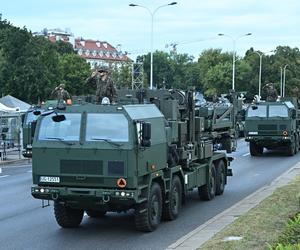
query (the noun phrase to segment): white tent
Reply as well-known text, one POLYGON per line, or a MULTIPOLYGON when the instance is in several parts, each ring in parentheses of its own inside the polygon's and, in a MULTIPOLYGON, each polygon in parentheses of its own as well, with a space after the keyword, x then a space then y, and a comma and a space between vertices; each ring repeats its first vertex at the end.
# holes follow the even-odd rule
POLYGON ((13 108, 15 112, 17 108, 19 111, 19 112, 25 113, 28 109, 29 109, 31 105, 16 98, 12 96, 8 95, 5 96, 1 98, 0 99, 0 103, 1 103, 6 106, 10 108, 13 108))
POLYGON ((18 108, 12 108, 8 107, 1 103, 0 104, 0 112, 7 112, 11 113, 14 112, 12 113, 19 112, 20 112, 20 108, 16 107, 18 108))

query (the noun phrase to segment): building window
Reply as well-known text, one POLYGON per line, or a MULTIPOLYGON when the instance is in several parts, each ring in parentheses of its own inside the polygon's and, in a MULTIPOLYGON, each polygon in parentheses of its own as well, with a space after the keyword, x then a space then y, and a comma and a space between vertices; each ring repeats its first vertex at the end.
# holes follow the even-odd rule
POLYGON ((106 49, 108 47, 107 43, 103 43, 103 45, 106 49))
POLYGON ((85 53, 87 56, 91 53, 90 52, 89 50, 86 50, 85 53))
POLYGON ((82 55, 82 49, 79 49, 78 52, 79 55, 82 55))
POLYGON ((92 54, 94 55, 92 56, 96 56, 97 54, 95 49, 92 54))
POLYGON ((101 45, 101 44, 98 40, 96 43, 96 45, 99 49, 101 45))
POLYGON ((103 57, 103 51, 100 51, 99 53, 100 57, 103 57))

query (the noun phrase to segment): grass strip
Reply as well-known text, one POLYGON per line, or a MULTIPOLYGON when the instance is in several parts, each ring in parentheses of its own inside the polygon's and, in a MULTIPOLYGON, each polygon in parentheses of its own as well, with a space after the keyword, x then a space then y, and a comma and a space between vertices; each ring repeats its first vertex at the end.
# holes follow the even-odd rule
POLYGON ((264 200, 257 206, 244 215, 240 217, 233 223, 218 233, 210 240, 203 245, 198 249, 205 250, 218 250, 222 249, 226 250, 261 249, 270 249, 270 246, 276 246, 278 242, 286 243, 282 241, 286 228, 288 220, 294 217, 300 210, 299 202, 300 186, 300 174, 295 179, 285 186, 279 188, 270 196, 264 200), (227 239, 236 239, 234 240, 224 240, 227 239))

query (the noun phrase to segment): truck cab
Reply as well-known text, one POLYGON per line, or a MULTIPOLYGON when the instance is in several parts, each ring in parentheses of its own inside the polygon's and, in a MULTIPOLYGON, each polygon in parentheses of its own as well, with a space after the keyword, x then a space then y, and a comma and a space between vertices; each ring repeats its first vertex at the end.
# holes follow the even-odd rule
POLYGON ((261 102, 250 105, 246 111, 245 126, 245 140, 250 143, 250 152, 252 156, 257 156, 262 154, 264 148, 269 149, 285 149, 289 155, 293 155, 298 152, 299 146, 299 131, 296 110, 294 104, 290 101, 277 101, 275 102, 261 102))

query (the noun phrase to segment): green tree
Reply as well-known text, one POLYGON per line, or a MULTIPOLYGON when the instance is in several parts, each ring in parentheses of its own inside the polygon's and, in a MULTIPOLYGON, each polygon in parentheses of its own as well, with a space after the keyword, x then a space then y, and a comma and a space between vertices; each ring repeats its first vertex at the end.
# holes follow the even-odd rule
POLYGON ((84 59, 73 53, 67 54, 69 53, 63 53, 59 58, 59 65, 60 73, 62 76, 62 83, 66 84, 66 88, 71 95, 80 95, 93 93, 94 91, 92 87, 87 85, 86 82, 87 77, 90 77, 91 71, 89 64, 84 59))
POLYGON ((228 53, 222 53, 220 49, 209 49, 201 53, 198 59, 199 74, 200 80, 200 84, 203 88, 204 92, 208 95, 227 93, 231 87, 232 77, 231 73, 232 67, 232 55, 228 53))

